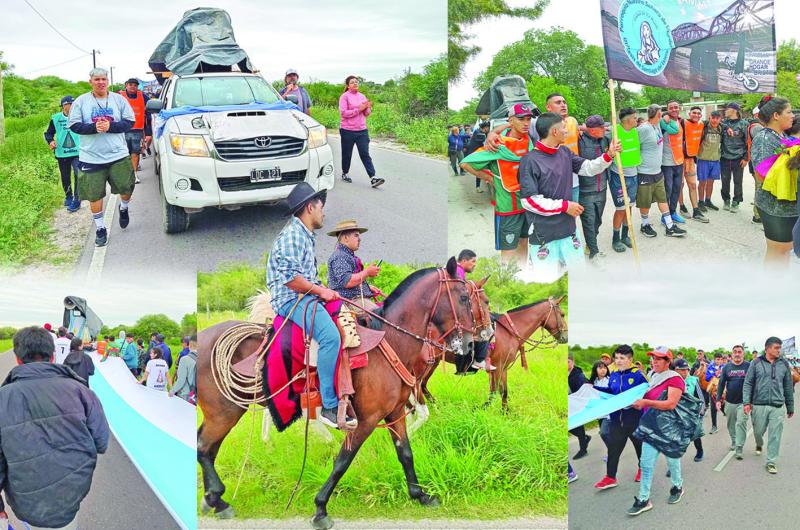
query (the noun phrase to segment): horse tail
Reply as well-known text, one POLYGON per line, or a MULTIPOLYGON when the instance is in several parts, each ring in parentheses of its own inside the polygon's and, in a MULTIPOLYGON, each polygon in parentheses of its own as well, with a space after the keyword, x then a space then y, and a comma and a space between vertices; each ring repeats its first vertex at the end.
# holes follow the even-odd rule
POLYGON ((519 350, 520 354, 521 366, 525 371, 528 371, 528 366, 525 351, 524 345, 521 345, 519 350))
POLYGON ((273 310, 271 304, 271 297, 270 292, 259 290, 257 295, 250 297, 247 302, 246 307, 249 312, 248 321, 251 322, 262 324, 274 319, 276 315, 273 310))

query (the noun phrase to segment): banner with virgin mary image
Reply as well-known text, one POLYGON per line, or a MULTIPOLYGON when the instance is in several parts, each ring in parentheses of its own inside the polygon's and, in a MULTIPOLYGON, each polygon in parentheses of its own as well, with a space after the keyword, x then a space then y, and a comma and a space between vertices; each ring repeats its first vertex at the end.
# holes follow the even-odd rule
POLYGON ((727 93, 774 93, 776 89, 776 43, 774 21, 774 0, 600 0, 603 37, 609 78, 645 85, 696 91, 727 93))

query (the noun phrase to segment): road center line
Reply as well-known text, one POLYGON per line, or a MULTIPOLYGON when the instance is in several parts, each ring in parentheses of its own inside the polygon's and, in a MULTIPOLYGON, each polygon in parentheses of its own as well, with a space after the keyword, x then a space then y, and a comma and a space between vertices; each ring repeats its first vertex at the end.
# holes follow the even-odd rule
MULTIPOLYGON (((718 472, 722 471, 724 468, 733 457, 735 455, 735 451, 729 451, 723 459, 712 471, 718 472)), ((746 443, 747 439, 752 432, 752 424, 746 433, 746 435, 744 443, 746 443)))
MULTIPOLYGON (((96 282, 100 280, 102 274, 108 243, 102 247, 95 246, 90 264, 87 273, 87 281, 92 282, 96 282)), ((106 204, 106 209, 104 213, 103 219, 107 232, 107 236, 110 242, 111 231, 117 200, 117 195, 111 193, 106 204)))

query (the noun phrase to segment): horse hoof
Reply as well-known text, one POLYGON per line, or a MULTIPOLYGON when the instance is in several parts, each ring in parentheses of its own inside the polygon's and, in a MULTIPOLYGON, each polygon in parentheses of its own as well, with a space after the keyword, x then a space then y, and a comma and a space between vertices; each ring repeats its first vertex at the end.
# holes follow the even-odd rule
POLYGON ((201 513, 204 515, 208 514, 208 512, 213 508, 207 503, 205 498, 202 498, 201 503, 201 513))
POLYGON ((221 511, 215 513, 215 516, 220 519, 231 519, 235 517, 235 514, 233 509, 230 505, 228 507, 221 511))
POLYGON ((332 519, 326 515, 321 517, 316 516, 311 520, 312 526, 315 530, 327 530, 331 529, 334 525, 334 523, 332 519))

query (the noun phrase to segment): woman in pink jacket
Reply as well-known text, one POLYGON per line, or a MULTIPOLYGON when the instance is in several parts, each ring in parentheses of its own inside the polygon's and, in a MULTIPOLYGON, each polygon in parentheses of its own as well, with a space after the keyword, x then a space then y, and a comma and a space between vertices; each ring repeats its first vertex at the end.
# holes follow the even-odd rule
POLYGON ((347 175, 350 168, 353 146, 357 147, 360 158, 370 178, 372 188, 376 188, 386 181, 375 176, 376 172, 369 151, 369 136, 366 124, 366 117, 372 113, 372 104, 364 95, 359 92, 359 81, 357 77, 351 75, 345 79, 345 90, 339 100, 339 107, 341 118, 340 132, 342 155, 342 180, 349 183, 353 180, 347 175))

